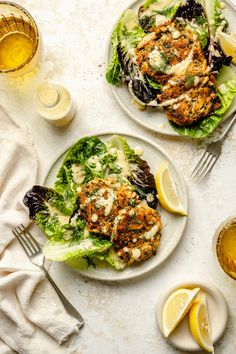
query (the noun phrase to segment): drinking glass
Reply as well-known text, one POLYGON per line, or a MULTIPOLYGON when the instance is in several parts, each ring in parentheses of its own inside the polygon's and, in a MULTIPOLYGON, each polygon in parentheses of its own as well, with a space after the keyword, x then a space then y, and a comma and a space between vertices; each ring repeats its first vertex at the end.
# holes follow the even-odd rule
POLYGON ((220 225, 216 231, 213 241, 213 249, 219 263, 224 272, 234 279, 236 279, 236 217, 230 217, 220 225))
POLYGON ((40 38, 38 28, 34 20, 27 10, 26 10, 19 5, 8 1, 0 1, 0 77, 4 76, 8 76, 12 77, 24 74, 34 70, 39 53, 39 46, 40 38))

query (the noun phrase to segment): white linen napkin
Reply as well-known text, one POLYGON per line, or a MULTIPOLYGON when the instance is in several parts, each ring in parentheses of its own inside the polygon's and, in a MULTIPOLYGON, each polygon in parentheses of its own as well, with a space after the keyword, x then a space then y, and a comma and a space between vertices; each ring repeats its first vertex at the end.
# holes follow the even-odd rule
POLYGON ((78 339, 78 321, 67 314, 54 290, 44 276, 40 269, 31 263, 12 234, 12 228, 22 223, 28 224, 28 216, 22 202, 23 196, 36 182, 37 168, 38 163, 34 148, 27 133, 14 123, 0 106, 0 354, 18 353, 23 354, 56 354, 75 353, 78 339))

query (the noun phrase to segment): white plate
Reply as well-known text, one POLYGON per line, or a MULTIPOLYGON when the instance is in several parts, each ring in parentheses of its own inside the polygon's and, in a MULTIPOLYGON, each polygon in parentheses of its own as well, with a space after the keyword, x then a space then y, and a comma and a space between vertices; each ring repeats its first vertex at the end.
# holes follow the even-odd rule
MULTIPOLYGON (((114 86, 109 84, 110 88, 116 99, 122 108, 132 120, 136 121, 139 124, 146 128, 164 135, 173 136, 180 136, 170 125, 167 118, 165 113, 160 110, 161 109, 148 107, 147 111, 140 111, 136 106, 132 104, 132 98, 128 90, 127 85, 123 84, 119 86, 114 86)), ((231 1, 226 0, 227 5, 224 11, 226 19, 229 21, 230 25, 229 31, 236 33, 236 7, 231 1)), ((142 0, 136 0, 130 4, 127 8, 133 9, 137 11, 140 6, 144 1, 142 0)), ((107 64, 111 56, 111 41, 109 41, 107 55, 107 64)))
MULTIPOLYGON (((200 287, 203 292, 206 293, 207 299, 207 305, 209 314, 209 318, 212 332, 213 343, 217 342, 223 334, 226 328, 228 318, 228 314, 227 305, 224 297, 220 291, 215 287, 207 282, 200 281, 196 280, 195 281, 191 280, 192 281, 187 281, 176 284, 167 289, 164 293, 159 296, 158 302, 156 308, 156 318, 159 328, 162 333, 161 317, 162 309, 166 300, 171 293, 177 289, 182 288, 187 288, 192 289, 196 287, 200 287)), ((198 345, 194 340, 190 332, 188 322, 188 314, 185 317, 170 336, 166 340, 172 345, 178 349, 191 352, 200 351, 201 349, 198 345)))
MULTIPOLYGON (((117 280, 133 278, 139 276, 152 270, 161 264, 173 251, 180 240, 186 226, 187 218, 182 216, 176 216, 165 211, 159 205, 158 209, 160 212, 164 226, 162 233, 160 246, 158 249, 157 255, 152 257, 148 260, 139 264, 127 268, 122 271, 117 271, 114 269, 109 267, 105 268, 97 268, 95 269, 91 267, 86 270, 78 271, 82 274, 94 279, 109 280, 117 280)), ((143 159, 147 160, 153 174, 155 175, 161 162, 165 160, 169 162, 169 166, 178 190, 179 195, 185 209, 188 210, 188 199, 186 186, 182 176, 179 172, 171 159, 158 145, 147 139, 138 136, 121 133, 108 133, 96 134, 101 140, 106 141, 114 134, 118 134, 126 137, 132 148, 138 145, 142 147, 144 151, 143 159)), ((48 174, 45 183, 45 185, 53 187, 54 183, 56 179, 56 175, 62 163, 64 155, 64 153, 53 165, 48 174)))

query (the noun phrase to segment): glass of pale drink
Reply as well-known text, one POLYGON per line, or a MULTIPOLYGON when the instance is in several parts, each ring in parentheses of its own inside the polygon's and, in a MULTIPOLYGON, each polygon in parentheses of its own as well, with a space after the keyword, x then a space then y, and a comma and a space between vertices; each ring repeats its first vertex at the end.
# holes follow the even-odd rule
POLYGON ((234 279, 236 279, 236 217, 231 217, 221 224, 217 230, 214 237, 213 242, 213 250, 221 267, 225 272, 227 274, 234 279))
POLYGON ((0 1, 0 74, 4 74, 8 76, 15 76, 24 74, 34 69, 38 58, 39 46, 39 32, 36 23, 30 14, 23 8, 17 4, 5 1, 0 1))

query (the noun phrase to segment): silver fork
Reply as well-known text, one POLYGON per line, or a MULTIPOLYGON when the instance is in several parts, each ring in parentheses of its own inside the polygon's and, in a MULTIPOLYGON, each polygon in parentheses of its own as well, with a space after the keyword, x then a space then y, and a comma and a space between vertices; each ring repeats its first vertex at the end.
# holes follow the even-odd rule
POLYGON ((228 125, 224 131, 218 139, 207 146, 200 159, 192 172, 191 176, 195 181, 200 182, 207 176, 217 161, 220 155, 222 150, 222 146, 224 139, 236 120, 236 114, 235 114, 228 125))
POLYGON ((42 270, 49 281, 54 288, 66 309, 68 313, 79 320, 79 324, 78 327, 81 328, 84 324, 85 321, 81 315, 67 299, 55 283, 47 271, 44 266, 44 256, 42 252, 41 247, 29 231, 28 228, 21 224, 21 226, 15 227, 12 231, 15 236, 21 245, 26 254, 29 258, 32 263, 37 266, 42 270))

